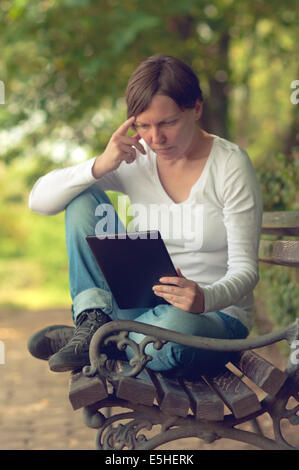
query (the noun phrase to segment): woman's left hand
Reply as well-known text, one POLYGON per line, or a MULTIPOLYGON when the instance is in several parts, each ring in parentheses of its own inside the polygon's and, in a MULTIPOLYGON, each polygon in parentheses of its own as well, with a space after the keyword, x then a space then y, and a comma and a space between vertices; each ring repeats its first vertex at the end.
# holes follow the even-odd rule
POLYGON ((161 297, 174 306, 190 313, 203 313, 205 308, 204 303, 204 295, 197 283, 184 277, 180 270, 176 269, 179 277, 163 277, 158 280, 164 285, 156 285, 152 287, 155 294, 161 297))

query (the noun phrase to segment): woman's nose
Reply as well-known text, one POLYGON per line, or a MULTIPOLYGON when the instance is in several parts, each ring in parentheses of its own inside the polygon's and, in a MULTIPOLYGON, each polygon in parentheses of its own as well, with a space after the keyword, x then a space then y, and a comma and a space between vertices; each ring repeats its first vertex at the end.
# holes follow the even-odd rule
POLYGON ((165 136, 159 127, 157 126, 158 127, 153 127, 151 132, 151 136, 152 144, 156 145, 165 142, 165 136))

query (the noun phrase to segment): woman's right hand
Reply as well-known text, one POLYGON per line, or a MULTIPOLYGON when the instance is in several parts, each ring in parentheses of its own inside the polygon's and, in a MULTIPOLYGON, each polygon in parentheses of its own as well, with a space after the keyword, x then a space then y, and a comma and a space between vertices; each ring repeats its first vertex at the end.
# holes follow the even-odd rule
POLYGON ((123 161, 131 164, 136 158, 136 149, 137 149, 144 154, 146 153, 144 147, 139 142, 141 137, 137 134, 131 137, 126 135, 129 129, 133 124, 135 120, 135 116, 133 116, 125 121, 113 134, 104 152, 99 156, 96 159, 93 166, 92 171, 93 176, 98 179, 105 174, 117 169, 123 161))

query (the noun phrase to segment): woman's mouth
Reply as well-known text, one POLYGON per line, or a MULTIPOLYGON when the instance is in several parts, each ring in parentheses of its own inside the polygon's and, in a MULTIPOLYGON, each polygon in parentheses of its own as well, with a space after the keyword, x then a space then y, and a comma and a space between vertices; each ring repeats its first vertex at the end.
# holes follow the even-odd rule
POLYGON ((166 153, 173 150, 173 147, 169 147, 165 148, 158 148, 152 149, 156 152, 162 153, 166 153))

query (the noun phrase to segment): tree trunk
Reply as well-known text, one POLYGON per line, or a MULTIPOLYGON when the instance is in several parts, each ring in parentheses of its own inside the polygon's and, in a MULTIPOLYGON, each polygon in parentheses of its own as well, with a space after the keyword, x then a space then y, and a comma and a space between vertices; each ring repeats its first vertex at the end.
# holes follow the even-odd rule
POLYGON ((202 119, 202 127, 207 131, 225 138, 229 138, 228 123, 228 94, 229 88, 227 80, 230 76, 229 59, 228 60, 229 43, 230 37, 227 33, 223 33, 218 42, 217 46, 213 50, 213 54, 215 57, 215 63, 219 64, 218 71, 215 72, 221 72, 224 79, 220 81, 220 77, 213 73, 209 78, 209 95, 206 102, 204 103, 204 107, 202 119), (226 80, 224 74, 226 74, 226 80))
POLYGON ((293 104, 292 120, 292 124, 288 134, 286 137, 283 151, 284 151, 285 154, 288 161, 291 162, 293 161, 295 157, 293 152, 296 147, 298 151, 299 143, 299 130, 298 132, 299 126, 298 111, 295 104, 294 106, 293 104))

